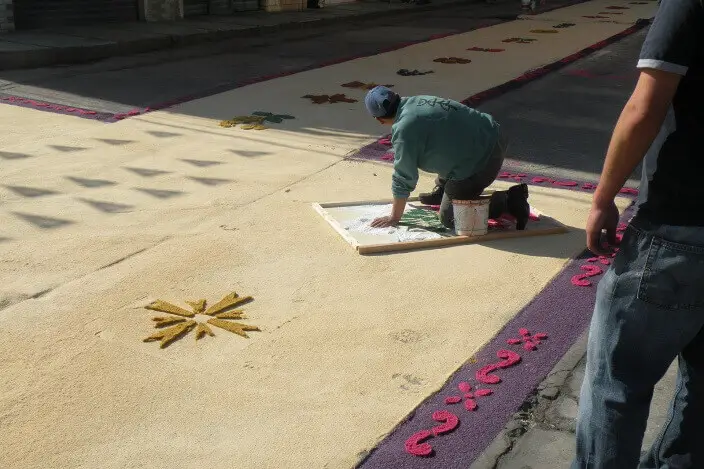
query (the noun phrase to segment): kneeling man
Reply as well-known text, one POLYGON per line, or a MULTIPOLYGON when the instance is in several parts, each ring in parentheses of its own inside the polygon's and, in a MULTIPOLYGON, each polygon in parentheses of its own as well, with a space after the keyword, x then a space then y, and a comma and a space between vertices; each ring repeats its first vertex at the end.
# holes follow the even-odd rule
MULTIPOLYGON (((420 96, 402 97, 385 87, 379 86, 369 91, 365 99, 365 105, 370 114, 382 124, 392 126, 391 140, 395 156, 392 180, 393 206, 391 215, 373 220, 372 226, 377 227, 395 226, 399 223, 411 192, 415 190, 419 176, 419 169, 437 174, 436 187, 432 192, 420 195, 420 202, 429 205, 440 205, 440 220, 447 228, 454 228, 454 220, 452 200, 475 200, 497 178, 504 160, 507 144, 499 125, 491 116, 453 100, 432 96, 420 96)), ((516 218, 517 229, 524 230, 529 217, 528 190, 526 184, 520 184, 503 191, 497 191, 492 194, 489 209, 489 218, 497 218, 506 213, 516 218)))

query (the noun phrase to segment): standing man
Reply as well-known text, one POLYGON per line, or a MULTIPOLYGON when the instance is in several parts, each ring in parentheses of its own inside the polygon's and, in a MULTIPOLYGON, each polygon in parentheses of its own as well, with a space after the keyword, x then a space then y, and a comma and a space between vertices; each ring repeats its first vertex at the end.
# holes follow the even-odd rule
POLYGON ((663 376, 674 359, 678 358, 679 370, 677 388, 668 422, 641 464, 640 469, 704 469, 704 253, 704 211, 702 207, 701 176, 704 172, 704 151, 701 147, 704 134, 704 10, 701 0, 663 0, 642 48, 639 62, 640 78, 615 127, 587 224, 587 246, 594 252, 603 253, 600 237, 605 228, 608 241, 613 244, 619 215, 613 199, 656 138, 671 108, 675 120, 657 153, 656 168, 649 185, 646 199, 627 229, 614 262, 599 284, 589 336, 586 372, 582 389, 577 427, 577 454, 572 469, 634 469, 638 467, 641 447, 654 386, 663 376))
MULTIPOLYGON (((373 220, 372 226, 377 227, 395 226, 399 223, 411 192, 415 190, 419 177, 419 169, 438 174, 437 188, 431 193, 421 195, 420 201, 429 205, 440 205, 440 219, 444 226, 454 229, 454 218, 452 200, 475 200, 497 178, 504 160, 507 144, 501 133, 499 124, 489 115, 452 100, 433 96, 402 97, 385 87, 379 86, 369 91, 365 99, 365 105, 370 114, 382 124, 392 126, 392 143, 395 155, 392 180, 393 206, 391 215, 373 220)), ((529 217, 528 191, 526 183, 511 187, 508 191, 496 191, 492 194, 489 210, 489 218, 496 218, 507 212, 516 218, 518 230, 524 230, 529 217)))

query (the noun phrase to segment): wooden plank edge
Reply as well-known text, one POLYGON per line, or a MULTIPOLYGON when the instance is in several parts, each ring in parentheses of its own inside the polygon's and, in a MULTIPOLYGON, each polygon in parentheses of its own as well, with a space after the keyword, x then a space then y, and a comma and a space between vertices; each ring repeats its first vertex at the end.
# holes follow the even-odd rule
POLYGON ((315 211, 319 213, 323 218, 324 220, 328 222, 337 233, 355 249, 359 251, 359 245, 358 241, 354 238, 331 216, 327 212, 321 205, 322 204, 314 203, 312 205, 315 211))
MULTIPOLYGON (((328 208, 349 207, 364 205, 374 205, 389 204, 393 203, 393 199, 381 199, 377 200, 357 201, 344 202, 317 203, 317 205, 324 209, 328 208)), ((419 200, 418 196, 407 199, 407 202, 415 202, 419 200)))
POLYGON ((492 241, 506 239, 513 239, 525 237, 543 236, 568 233, 569 229, 563 225, 555 227, 532 231, 526 230, 487 234, 482 236, 457 236, 445 238, 427 240, 369 245, 359 245, 357 249, 360 255, 399 251, 449 246, 463 244, 472 244, 485 241, 492 241))

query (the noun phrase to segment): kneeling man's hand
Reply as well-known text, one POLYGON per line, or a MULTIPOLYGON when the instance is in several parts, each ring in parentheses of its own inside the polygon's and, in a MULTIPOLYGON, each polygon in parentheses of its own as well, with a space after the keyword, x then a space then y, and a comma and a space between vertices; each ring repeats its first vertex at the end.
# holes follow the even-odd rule
POLYGON ((371 226, 377 228, 381 228, 393 226, 397 226, 400 221, 400 218, 396 218, 392 216, 384 216, 386 217, 381 217, 374 220, 371 224, 371 226))

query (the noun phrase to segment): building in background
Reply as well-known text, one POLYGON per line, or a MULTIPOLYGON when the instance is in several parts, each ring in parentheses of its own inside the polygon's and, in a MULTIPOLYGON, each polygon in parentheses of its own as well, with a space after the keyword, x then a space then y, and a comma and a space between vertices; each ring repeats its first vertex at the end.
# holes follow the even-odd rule
POLYGON ((0 32, 81 25, 95 25, 134 21, 167 21, 190 17, 212 15, 228 15, 242 12, 262 10, 274 12, 306 9, 308 5, 307 0, 0 0, 0 32))

